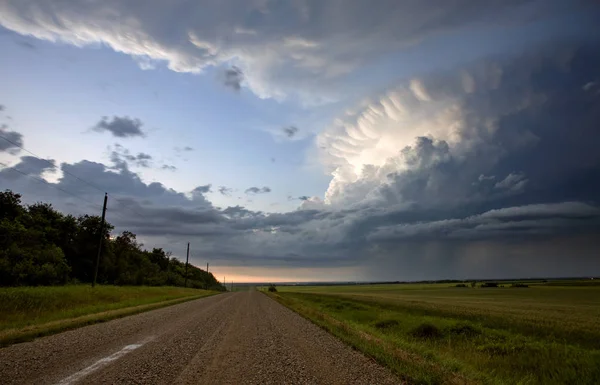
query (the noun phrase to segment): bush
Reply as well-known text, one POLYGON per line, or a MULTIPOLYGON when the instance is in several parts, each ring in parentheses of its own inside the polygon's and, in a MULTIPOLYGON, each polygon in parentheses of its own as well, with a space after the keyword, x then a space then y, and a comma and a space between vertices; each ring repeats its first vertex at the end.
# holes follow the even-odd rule
POLYGON ((511 286, 511 287, 516 288, 527 288, 530 287, 526 284, 520 283, 513 283, 511 286))
POLYGON ((379 329, 380 330, 385 330, 390 329, 399 325, 399 321, 392 319, 388 319, 390 320, 383 320, 379 321, 374 324, 375 328, 379 329))
POLYGON ((481 334, 479 330, 468 324, 457 324, 447 329, 449 333, 454 335, 458 335, 462 336, 471 337, 481 334))
POLYGON ((430 339, 442 337, 442 333, 438 327, 432 324, 428 323, 423 323, 419 325, 419 326, 412 330, 410 334, 414 337, 424 339, 430 339))
POLYGON ((491 344, 486 344, 478 347, 477 350, 488 354, 493 357, 494 356, 505 356, 517 354, 523 351, 525 347, 518 345, 514 345, 503 343, 489 343, 491 344))
POLYGON ((458 284, 457 284, 454 286, 460 288, 464 288, 468 287, 466 284, 462 283, 458 284))
POLYGON ((276 286, 272 284, 268 287, 268 291, 271 292, 277 292, 276 286))
POLYGON ((498 283, 494 282, 485 282, 481 284, 482 289, 483 288, 497 288, 499 286, 498 283))

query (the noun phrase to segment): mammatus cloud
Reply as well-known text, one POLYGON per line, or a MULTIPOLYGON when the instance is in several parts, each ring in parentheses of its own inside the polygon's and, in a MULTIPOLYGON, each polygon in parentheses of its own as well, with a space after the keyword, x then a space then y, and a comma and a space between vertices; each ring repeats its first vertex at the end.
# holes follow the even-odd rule
POLYGON ((298 132, 298 128, 294 126, 288 126, 282 128, 283 133, 289 138, 292 138, 298 132))
POLYGON ((260 194, 267 193, 271 192, 271 189, 269 187, 265 186, 261 188, 257 187, 251 187, 245 190, 245 193, 248 194, 260 194))
MULTIPOLYGON (((448 1, 436 0, 423 3, 407 0, 383 0, 375 5, 361 0, 348 0, 341 4, 337 2, 293 0, 285 3, 265 1, 216 1, 203 0, 173 5, 167 2, 149 2, 144 5, 144 12, 139 12, 139 3, 115 0, 96 2, 77 0, 50 3, 44 0, 3 0, 0 4, 0 25, 21 34, 51 41, 60 41, 79 46, 104 44, 116 51, 130 55, 145 69, 165 64, 173 71, 199 73, 210 66, 235 64, 244 74, 246 85, 260 97, 284 98, 291 94, 323 95, 324 100, 342 93, 340 79, 374 60, 427 38, 461 30, 478 23, 522 23, 577 9, 576 4, 568 0, 539 4, 533 18, 531 10, 537 1, 509 0, 483 3, 477 0, 448 1)), ((236 88, 240 82, 232 81, 232 87, 236 88)))
POLYGON ((16 155, 20 151, 20 147, 23 147, 23 135, 15 131, 10 131, 5 123, 0 126, 0 152, 7 152, 12 155, 16 155))
POLYGON ((531 203, 561 199, 591 199, 599 185, 591 179, 599 171, 600 155, 592 149, 600 144, 600 137, 594 133, 600 117, 596 111, 600 106, 600 98, 584 90, 582 86, 599 75, 593 63, 600 63, 600 57, 590 45, 575 45, 540 49, 517 59, 509 58, 475 63, 457 72, 434 74, 420 79, 408 81, 368 104, 365 108, 338 120, 317 138, 322 158, 333 178, 325 195, 325 203, 334 206, 361 205, 417 205, 427 208, 456 208, 465 206, 498 205, 508 202, 531 203), (567 131, 587 140, 564 140, 567 131))
POLYGON ((236 91, 240 91, 242 82, 244 78, 242 70, 236 66, 232 66, 231 68, 225 70, 224 75, 224 85, 236 91))
POLYGON ((105 115, 92 129, 98 132, 108 131, 116 137, 124 138, 131 137, 144 137, 145 133, 141 129, 143 123, 138 119, 132 119, 126 116, 122 117, 114 116, 110 120, 105 115))

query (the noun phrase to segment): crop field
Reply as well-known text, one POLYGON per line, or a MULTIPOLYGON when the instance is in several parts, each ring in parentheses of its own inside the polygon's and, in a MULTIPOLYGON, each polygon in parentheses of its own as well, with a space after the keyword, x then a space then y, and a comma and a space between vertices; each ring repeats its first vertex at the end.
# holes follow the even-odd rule
POLYGON ((505 287, 489 288, 455 287, 455 284, 404 284, 336 286, 280 286, 275 293, 269 295, 390 368, 409 383, 436 384, 448 383, 457 384, 481 383, 488 384, 600 384, 600 286, 587 281, 567 281, 563 282, 529 283, 529 287, 511 287, 510 283, 501 283, 505 287))
POLYGON ((0 346, 31 339, 35 337, 54 333, 92 323, 104 321, 184 301, 219 293, 218 292, 179 287, 109 286, 97 286, 93 288, 87 285, 72 285, 70 286, 26 287, 0 288, 0 346))

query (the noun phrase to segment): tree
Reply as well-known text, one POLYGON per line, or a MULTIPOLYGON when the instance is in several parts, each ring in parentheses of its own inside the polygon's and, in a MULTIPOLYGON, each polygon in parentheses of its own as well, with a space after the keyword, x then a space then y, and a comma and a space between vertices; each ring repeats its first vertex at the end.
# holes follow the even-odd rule
POLYGON ((7 219, 11 220, 15 220, 22 213, 23 209, 21 205, 21 195, 13 192, 9 190, 5 190, 4 192, 0 192, 0 220, 7 219))
MULTIPOLYGON (((65 215, 55 209, 49 204, 40 202, 26 207, 21 204, 21 195, 7 190, 0 193, 0 285, 5 286, 28 285, 57 285, 69 282, 91 282, 99 241, 103 242, 98 277, 101 283, 132 285, 171 285, 184 286, 185 264, 174 258, 161 248, 155 248, 151 251, 144 250, 134 233, 126 230, 112 240, 110 234, 114 228, 110 223, 105 224, 103 232, 100 233, 101 217, 85 215, 76 218, 71 215, 65 215)), ((190 287, 226 290, 212 274, 190 264, 188 274, 190 287)))

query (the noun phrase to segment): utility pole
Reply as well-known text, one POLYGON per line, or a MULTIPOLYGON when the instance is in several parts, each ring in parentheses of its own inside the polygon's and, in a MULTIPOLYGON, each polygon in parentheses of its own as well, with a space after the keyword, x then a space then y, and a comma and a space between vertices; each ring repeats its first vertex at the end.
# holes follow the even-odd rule
POLYGON ((92 285, 94 288, 96 284, 99 267, 100 258, 102 249, 102 245, 104 240, 104 234, 105 216, 107 205, 107 193, 105 193, 102 212, 100 228, 100 237, 98 249, 97 257, 95 265, 94 274, 92 285))
POLYGON ((187 246, 186 261, 185 272, 185 276, 184 287, 187 287, 188 272, 189 256, 189 252, 190 244, 188 241, 187 246))
MULTIPOLYGON (((205 288, 207 291, 209 287, 208 284, 208 278, 207 276, 207 281, 205 281, 205 288)), ((208 276, 209 263, 207 261, 207 265, 206 270, 208 276)))

